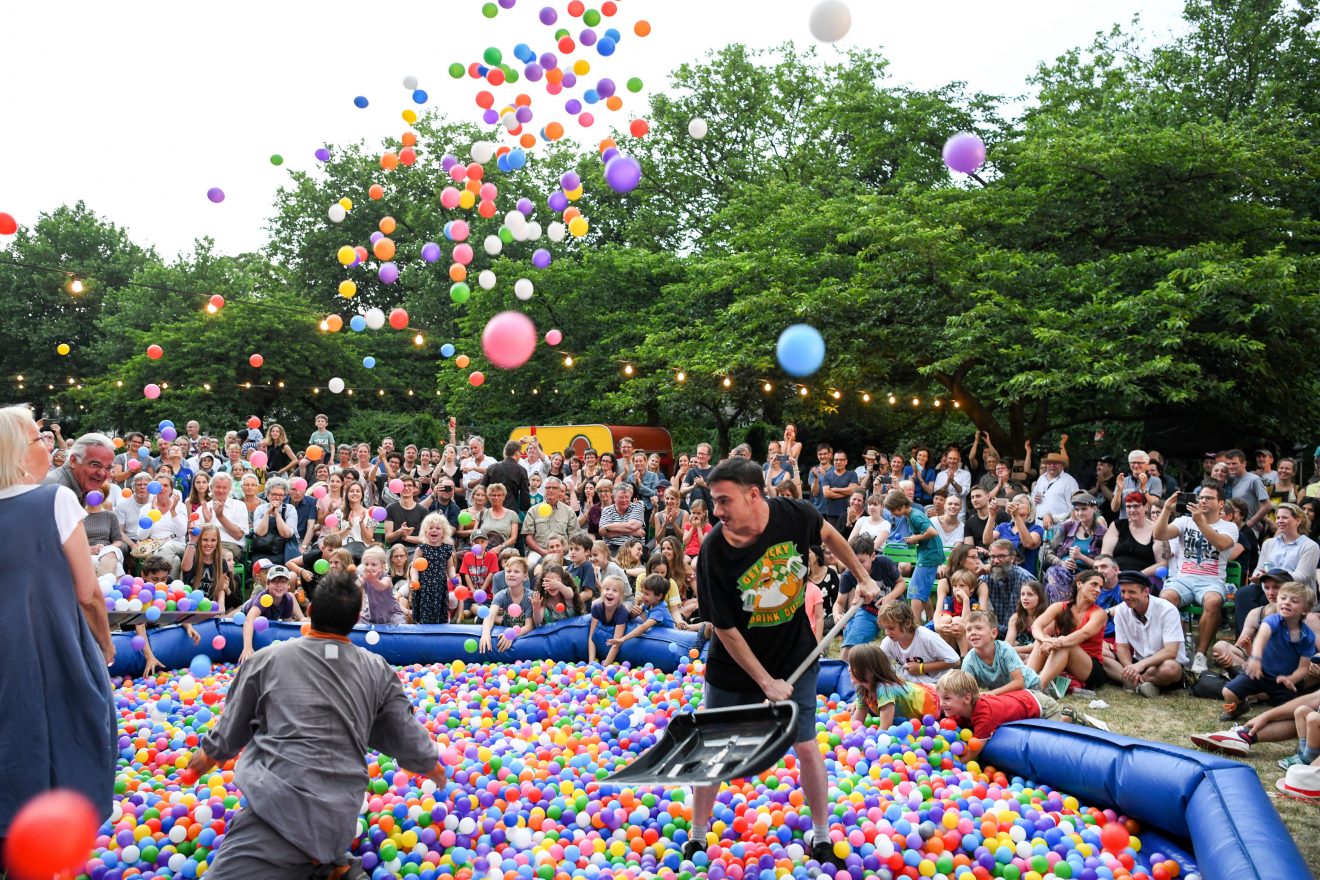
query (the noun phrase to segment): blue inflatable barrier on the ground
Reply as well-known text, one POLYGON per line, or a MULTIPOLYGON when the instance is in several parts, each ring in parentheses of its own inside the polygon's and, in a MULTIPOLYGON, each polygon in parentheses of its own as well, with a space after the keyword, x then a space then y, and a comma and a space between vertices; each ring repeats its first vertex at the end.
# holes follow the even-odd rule
POLYGON ((1198 869, 1205 880, 1302 880, 1313 876, 1262 788, 1255 771, 1244 764, 1172 746, 1056 722, 1033 720, 1005 724, 990 738, 981 755, 981 761, 1012 775, 1047 783, 1087 803, 1109 805, 1146 825, 1191 843, 1198 869))

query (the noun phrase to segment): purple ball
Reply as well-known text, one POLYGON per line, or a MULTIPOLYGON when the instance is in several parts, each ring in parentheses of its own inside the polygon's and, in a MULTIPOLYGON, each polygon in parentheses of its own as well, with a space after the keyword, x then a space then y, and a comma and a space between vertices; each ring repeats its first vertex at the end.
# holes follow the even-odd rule
POLYGON ((607 164, 615 157, 622 155, 617 147, 609 147, 602 153, 601 158, 602 163, 607 164))
POLYGON ((532 254, 532 262, 534 267, 538 269, 545 269, 552 263, 552 257, 549 251, 543 248, 539 248, 532 254))
POLYGON ((635 158, 625 155, 619 155, 606 163, 604 172, 607 184, 616 192, 621 193, 631 192, 638 186, 642 173, 640 164, 635 158))
POLYGON ((601 97, 607 98, 615 94, 617 90, 615 82, 609 78, 603 78, 597 83, 596 90, 601 97))
POLYGON ((369 242, 373 245, 381 239, 385 237, 383 233, 378 230, 371 233, 369 237, 369 242))
POLYGON ((217 204, 223 202, 225 198, 223 190, 218 187, 212 187, 207 192, 207 198, 212 202, 217 204))
POLYGON ((163 428, 160 433, 161 439, 171 442, 177 438, 177 430, 172 427, 163 428))
POLYGON ((330 157, 330 151, 326 148, 322 147, 317 149, 314 154, 316 159, 323 162, 329 161, 330 157))
POLYGON ((557 191, 552 193, 548 200, 548 205, 551 210, 557 213, 562 213, 568 206, 568 200, 565 194, 561 191, 557 191))
POLYGON ((514 7, 516 0, 498 0, 499 6, 505 9, 510 9, 514 7))
POLYGON ((597 36, 593 29, 587 28, 580 32, 579 41, 583 46, 591 46, 595 44, 597 40, 597 36))
POLYGON ((253 627, 256 632, 265 632, 269 627, 269 621, 265 616, 258 614, 253 621, 253 627))
POLYGON ((483 122, 489 125, 493 125, 499 123, 500 116, 498 112, 493 109, 488 109, 483 112, 483 122))
POLYGON ((524 75, 528 81, 537 82, 543 78, 544 74, 544 68, 538 63, 533 62, 528 64, 524 68, 524 75))
POLYGON ((557 56, 553 53, 547 52, 541 55, 539 59, 540 66, 546 70, 554 69, 557 68, 558 62, 557 56))
POLYGON ((566 89, 575 87, 577 80, 576 74, 569 72, 564 74, 562 81, 562 86, 566 89))
POLYGON ((526 216, 530 216, 534 209, 534 204, 528 197, 522 197, 517 201, 516 206, 517 209, 526 216))
POLYGON ((986 149, 982 140, 975 134, 968 132, 959 132, 948 139, 943 149, 943 160, 950 169, 966 174, 971 174, 984 164, 986 157, 986 149))
POLYGON ((573 171, 568 171, 560 176, 560 184, 564 191, 570 191, 576 189, 582 184, 579 175, 573 171))
POLYGON ((393 284, 398 280, 399 272, 397 265, 393 261, 383 263, 378 270, 378 277, 381 282, 387 284, 393 284))
POLYGON ((547 6, 541 9, 539 13, 539 18, 542 24, 548 26, 552 25, 557 21, 558 15, 556 10, 553 7, 547 6))
POLYGON ((522 106, 517 109, 515 116, 519 122, 524 124, 530 122, 533 117, 533 112, 529 106, 522 106))
POLYGON ((571 98, 564 103, 565 112, 572 115, 576 115, 581 112, 582 108, 581 101, 576 98, 571 98))
POLYGON ((445 154, 441 160, 442 171, 448 172, 453 165, 457 164, 457 157, 451 154, 445 154))
POLYGON ((440 246, 434 242, 428 242, 423 245, 421 252, 422 259, 427 263, 435 263, 440 259, 441 253, 440 246))

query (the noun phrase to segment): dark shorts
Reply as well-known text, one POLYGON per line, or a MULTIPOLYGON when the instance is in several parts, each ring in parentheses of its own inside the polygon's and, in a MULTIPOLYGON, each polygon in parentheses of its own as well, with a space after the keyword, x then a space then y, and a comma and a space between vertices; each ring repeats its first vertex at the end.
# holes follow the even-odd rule
MULTIPOLYGON (((798 705, 797 733, 793 743, 815 742, 816 735, 817 680, 820 668, 818 663, 800 677, 794 687, 791 699, 798 705)), ((707 682, 704 688, 703 709, 715 709, 766 703, 766 698, 763 692, 746 692, 725 690, 707 682)))
POLYGON ((1090 673, 1082 682, 1084 687, 1091 690, 1097 690, 1105 684, 1108 680, 1102 662, 1090 656, 1092 665, 1090 673))
POLYGON ((1265 695, 1272 706, 1277 706, 1294 698, 1298 694, 1278 682, 1272 677, 1264 675, 1259 679, 1250 678, 1245 672, 1238 674, 1224 686, 1242 701, 1251 696, 1261 694, 1265 695))

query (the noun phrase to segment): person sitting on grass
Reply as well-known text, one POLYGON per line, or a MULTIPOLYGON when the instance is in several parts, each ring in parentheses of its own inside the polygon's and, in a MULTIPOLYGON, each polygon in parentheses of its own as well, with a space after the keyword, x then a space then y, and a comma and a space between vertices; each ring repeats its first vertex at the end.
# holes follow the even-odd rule
POLYGON ((1024 689, 1039 690, 1041 683, 1038 674, 1024 663, 1019 655, 1008 643, 996 639, 997 622, 992 611, 971 611, 966 618, 966 636, 970 649, 963 658, 961 669, 976 678, 979 687, 986 689, 988 694, 1001 694, 1024 689))
MULTIPOLYGON (((1259 588, 1265 601, 1264 605, 1253 608, 1246 614, 1239 637, 1235 641, 1221 640, 1217 641, 1212 648, 1211 655, 1214 662, 1235 676, 1244 670, 1250 649, 1262 621, 1277 611, 1276 602, 1279 588, 1291 579, 1285 570, 1271 570, 1260 582, 1259 588)), ((1316 616, 1308 614, 1308 619, 1316 616)))
POLYGON ((609 639, 608 644, 615 649, 620 648, 625 642, 639 637, 655 627, 675 629, 674 620, 665 601, 669 587, 668 579, 662 575, 652 573, 642 580, 638 594, 640 614, 640 622, 638 626, 623 635, 609 639))
POLYGON ((917 559, 908 583, 907 597, 915 620, 921 622, 931 617, 930 599, 939 567, 944 563, 943 545, 936 529, 923 510, 913 507, 910 499, 902 491, 892 490, 886 496, 884 504, 887 512, 897 521, 907 521, 911 533, 904 540, 904 544, 917 547, 917 559))
POLYGON ((1188 661, 1179 610, 1161 597, 1150 595, 1153 584, 1143 572, 1128 570, 1117 574, 1123 602, 1113 612, 1115 624, 1115 641, 1112 658, 1106 657, 1104 662, 1108 678, 1147 698, 1158 696, 1162 690, 1183 684, 1183 667, 1188 661))
MULTIPOLYGON (((519 637, 532 629, 532 598, 526 587, 529 572, 526 560, 515 555, 506 561, 504 566, 505 588, 496 593, 491 602, 490 608, 483 624, 479 647, 483 653, 491 652, 493 628, 498 624, 516 630, 519 637)), ((507 651, 512 644, 507 632, 502 632, 495 645, 500 652, 507 651)))
MULTIPOLYGON (((880 599, 873 603, 866 603, 852 618, 845 627, 841 659, 846 663, 853 646, 867 643, 876 639, 879 629, 876 616, 883 603, 901 600, 904 592, 903 581, 896 562, 885 555, 877 553, 873 539, 868 535, 862 534, 849 539, 849 546, 863 567, 867 569, 873 581, 885 592, 880 599)), ((832 614, 836 620, 841 618, 851 604, 852 594, 858 583, 857 578, 849 571, 845 571, 839 579, 839 585, 832 609, 832 614)))
POLYGON ((1023 583, 1014 613, 1009 620, 1004 635, 1004 641, 1013 646, 1016 652, 1025 660, 1030 656, 1035 647, 1035 639, 1032 629, 1038 616, 1048 607, 1047 597, 1042 583, 1032 578, 1023 583))
MULTIPOLYGON (((597 658, 595 635, 598 627, 611 627, 613 631, 611 639, 619 639, 624 635, 629 618, 628 611, 623 601, 623 593, 626 583, 624 579, 616 576, 608 576, 601 585, 601 597, 592 602, 590 613, 591 617, 588 633, 588 663, 595 663, 597 658)), ((611 645, 602 664, 609 666, 617 659, 618 645, 611 645)))
POLYGON ((899 674, 907 680, 933 685, 947 670, 958 667, 959 656, 934 630, 918 626, 910 606, 900 601, 883 604, 877 618, 886 635, 879 646, 890 658, 899 674))
POLYGON ((1069 687, 1063 673, 1067 673, 1088 690, 1095 691, 1105 683, 1106 675, 1103 663, 1103 636, 1108 617, 1104 609, 1096 604, 1103 582, 1102 574, 1093 570, 1083 570, 1075 576, 1071 600, 1052 604, 1037 618, 1032 629, 1037 644, 1028 660, 1028 665, 1040 674, 1043 688, 1053 687, 1056 695, 1062 697, 1069 687))
POLYGON ((1283 742, 1295 737, 1297 729, 1297 717, 1307 718, 1311 712, 1320 710, 1320 689, 1297 697, 1282 705, 1273 707, 1230 729, 1216 732, 1190 735, 1190 739, 1194 745, 1205 750, 1238 757, 1249 756, 1251 746, 1260 743, 1283 742))
POLYGON ((1280 586, 1276 601, 1277 611, 1262 622, 1253 642, 1245 670, 1225 685, 1223 692, 1225 706, 1220 720, 1234 720, 1245 711, 1248 698, 1261 693, 1274 705, 1282 704, 1296 694, 1299 685, 1306 677, 1316 650, 1316 637, 1303 620, 1312 603, 1311 592, 1303 583, 1293 581, 1280 586))
POLYGON ((346 854, 357 833, 358 818, 369 779, 363 756, 370 750, 390 755, 402 769, 427 776, 443 788, 446 779, 438 745, 416 717, 396 672, 383 658, 355 646, 346 638, 356 622, 362 601, 361 588, 350 574, 323 577, 314 595, 308 636, 273 645, 238 670, 226 696, 224 714, 200 742, 186 768, 192 778, 240 755, 234 773, 244 793, 244 806, 230 825, 207 873, 219 880, 246 880, 256 877, 340 876, 361 868, 346 854))
POLYGON ((849 673, 856 688, 856 697, 852 714, 853 723, 860 726, 872 718, 878 719, 881 729, 888 729, 897 718, 920 720, 928 715, 938 718, 940 714, 940 701, 934 688, 929 683, 910 681, 897 674, 888 654, 874 641, 854 646, 848 661, 849 673))
MULTIPOLYGON (((966 635, 966 622, 968 614, 980 610, 989 610, 988 587, 979 581, 976 573, 965 569, 954 570, 948 578, 940 580, 935 605, 936 609, 933 625, 934 630, 960 654, 966 654, 970 648, 966 635)), ((975 553, 969 544, 961 544, 955 549, 949 565, 954 565, 954 557, 975 560, 975 553)))
POLYGON ((970 673, 956 669, 943 677, 936 686, 943 714, 972 729, 974 737, 983 740, 990 738, 999 727, 1008 722, 1033 718, 1056 719, 1063 715, 1059 705, 1053 698, 1037 690, 1019 690, 997 694, 981 694, 977 681, 970 673))

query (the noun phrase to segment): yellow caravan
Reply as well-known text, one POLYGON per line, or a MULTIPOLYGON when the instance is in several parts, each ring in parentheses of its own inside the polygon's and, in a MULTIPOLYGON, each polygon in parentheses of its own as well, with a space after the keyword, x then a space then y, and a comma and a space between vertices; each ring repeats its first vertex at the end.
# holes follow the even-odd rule
POLYGON ((660 454, 662 472, 673 473, 673 451, 671 437, 666 429, 654 427, 593 424, 581 425, 521 426, 512 430, 509 439, 524 443, 535 437, 547 454, 572 450, 579 458, 588 447, 600 452, 618 453, 618 440, 631 436, 636 450, 660 454))

